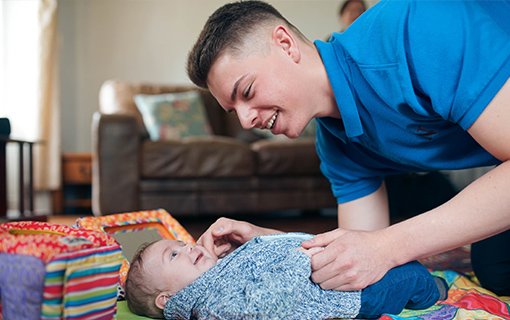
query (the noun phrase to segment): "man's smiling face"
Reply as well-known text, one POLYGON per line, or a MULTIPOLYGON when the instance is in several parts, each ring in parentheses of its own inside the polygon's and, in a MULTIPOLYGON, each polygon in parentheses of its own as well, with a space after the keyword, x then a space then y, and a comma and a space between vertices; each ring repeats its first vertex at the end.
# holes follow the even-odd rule
POLYGON ((162 291, 166 291, 170 288, 175 293, 189 285, 201 275, 215 265, 217 261, 216 257, 208 252, 204 247, 187 244, 181 241, 171 240, 162 240, 156 242, 146 249, 144 256, 144 268, 149 275, 148 279, 152 282, 153 287, 157 288, 162 291))
POLYGON ((226 111, 235 111, 244 129, 258 128, 271 130, 272 134, 283 134, 291 138, 297 138, 313 117, 311 104, 314 98, 307 94, 307 86, 309 86, 303 78, 299 63, 300 58, 297 44, 290 39, 285 29, 279 31, 276 27, 270 42, 266 44, 255 43, 252 48, 239 49, 247 53, 225 51, 219 56, 210 69, 207 80, 208 86, 211 92, 226 111))

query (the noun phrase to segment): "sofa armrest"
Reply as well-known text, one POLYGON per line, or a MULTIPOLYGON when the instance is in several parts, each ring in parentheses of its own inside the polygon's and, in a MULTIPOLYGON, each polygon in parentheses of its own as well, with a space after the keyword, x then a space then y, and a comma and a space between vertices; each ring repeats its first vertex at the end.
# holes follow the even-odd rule
POLYGON ((140 150, 141 138, 135 117, 130 115, 112 114, 108 115, 97 112, 93 115, 92 126, 93 162, 92 197, 93 214, 100 215, 139 210, 139 206, 140 150))

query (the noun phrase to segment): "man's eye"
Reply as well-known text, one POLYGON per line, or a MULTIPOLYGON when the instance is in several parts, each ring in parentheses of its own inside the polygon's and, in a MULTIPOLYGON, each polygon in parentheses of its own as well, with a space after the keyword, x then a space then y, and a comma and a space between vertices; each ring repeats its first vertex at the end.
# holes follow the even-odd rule
POLYGON ((244 98, 248 98, 251 90, 252 84, 250 84, 243 93, 244 98))

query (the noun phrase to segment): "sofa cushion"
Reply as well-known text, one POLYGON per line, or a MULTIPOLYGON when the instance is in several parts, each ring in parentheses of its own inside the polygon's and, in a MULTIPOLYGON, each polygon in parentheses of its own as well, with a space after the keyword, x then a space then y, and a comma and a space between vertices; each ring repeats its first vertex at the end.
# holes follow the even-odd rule
POLYGON ((251 146, 256 155, 257 167, 257 175, 299 175, 320 174, 320 162, 315 150, 315 140, 311 137, 291 140, 261 140, 254 143, 251 146))
POLYGON ((236 177, 249 176, 254 174, 254 157, 249 145, 228 137, 211 136, 209 137, 188 137, 180 140, 160 141, 147 141, 143 143, 142 158, 142 179, 167 178, 212 177, 236 177))
POLYGON ((189 136, 206 136, 210 134, 211 130, 207 121, 203 103, 199 93, 196 91, 186 91, 188 92, 168 93, 157 95, 151 95, 139 94, 134 97, 137 107, 142 115, 143 121, 148 131, 151 140, 155 141, 162 140, 177 139, 189 136))

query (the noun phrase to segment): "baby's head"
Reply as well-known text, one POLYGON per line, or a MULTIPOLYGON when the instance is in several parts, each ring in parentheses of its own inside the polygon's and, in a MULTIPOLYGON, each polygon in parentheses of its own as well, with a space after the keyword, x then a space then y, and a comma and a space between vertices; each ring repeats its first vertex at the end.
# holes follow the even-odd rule
POLYGON ((170 297, 190 284, 217 263, 217 258, 201 246, 189 244, 175 240, 159 240, 139 248, 130 265, 125 286, 127 303, 129 308, 133 313, 154 318, 162 318, 164 306, 170 297))

